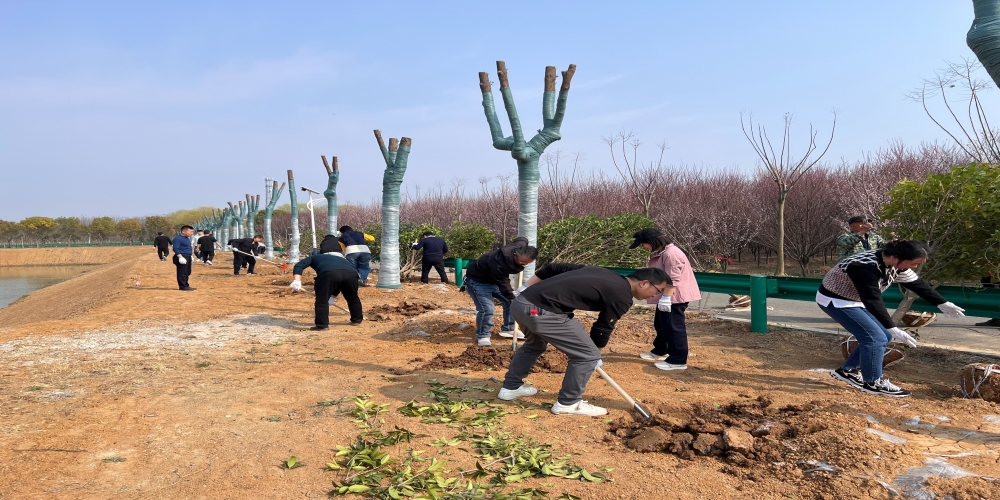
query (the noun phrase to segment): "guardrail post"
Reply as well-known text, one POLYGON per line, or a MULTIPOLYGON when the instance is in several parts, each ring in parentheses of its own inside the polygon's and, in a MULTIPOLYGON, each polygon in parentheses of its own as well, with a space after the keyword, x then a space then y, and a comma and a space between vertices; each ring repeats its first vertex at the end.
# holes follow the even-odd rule
POLYGON ((767 322, 767 306, 766 283, 766 277, 759 275, 753 275, 750 280, 751 288, 750 294, 751 302, 751 331, 755 333, 768 333, 767 322))
POLYGON ((464 282, 463 275, 463 268, 464 260, 456 257, 455 262, 455 285, 459 287, 463 286, 464 282))

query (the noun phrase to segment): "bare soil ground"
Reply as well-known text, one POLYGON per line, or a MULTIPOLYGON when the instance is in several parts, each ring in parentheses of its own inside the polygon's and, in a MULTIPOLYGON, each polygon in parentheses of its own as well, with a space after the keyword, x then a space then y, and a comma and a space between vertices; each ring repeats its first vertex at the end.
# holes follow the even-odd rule
MULTIPOLYGON (((359 431, 348 411, 355 396, 369 394, 373 401, 390 405, 383 415, 386 427, 398 426, 424 436, 391 448, 412 448, 449 461, 445 469, 455 471, 475 466, 466 445, 434 447, 435 439, 456 437, 455 429, 404 415, 396 410, 412 400, 427 405, 431 380, 461 389, 465 398, 494 398, 503 376, 509 341, 495 336, 493 349, 472 348, 475 316, 471 299, 451 286, 408 283, 398 290, 361 289, 366 313, 383 319, 351 327, 347 314, 334 309, 331 329, 317 334, 306 329, 312 324, 312 295, 287 293, 288 274, 261 262, 259 276, 235 277, 221 252, 214 267, 196 265, 190 294, 176 290, 173 266, 150 251, 100 268, 30 295, 0 313, 0 498, 322 498, 344 474, 325 470, 340 445, 352 444, 359 431), (279 464, 294 454, 305 466, 288 470, 279 464)), ((566 492, 581 498, 883 499, 917 490, 958 499, 1000 499, 1000 484, 982 476, 1000 476, 1000 406, 960 397, 956 374, 966 363, 998 360, 938 349, 916 348, 886 374, 915 394, 901 400, 866 395, 833 380, 826 371, 842 362, 838 337, 786 330, 762 336, 750 333, 746 325, 689 315, 690 369, 664 373, 636 356, 649 349, 653 334, 649 310, 635 308, 618 326, 605 353, 605 371, 656 414, 651 422, 639 421, 611 388, 596 376, 588 386, 587 399, 610 409, 607 418, 556 417, 547 411, 560 386, 565 359, 557 352, 529 379, 541 392, 522 402, 503 402, 505 430, 549 444, 582 468, 605 472, 613 480, 598 483, 550 477, 527 479, 509 487, 537 487, 556 497, 566 492), (920 468, 936 467, 952 473, 924 480, 920 468)))

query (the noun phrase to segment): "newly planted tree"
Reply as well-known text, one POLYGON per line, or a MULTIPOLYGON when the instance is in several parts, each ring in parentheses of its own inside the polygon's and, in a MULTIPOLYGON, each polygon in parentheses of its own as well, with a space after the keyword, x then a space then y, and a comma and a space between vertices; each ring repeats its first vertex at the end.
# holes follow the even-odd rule
POLYGON ((1000 87, 1000 0, 973 0, 974 12, 975 16, 971 27, 967 34, 967 45, 976 55, 995 83, 1000 87))
POLYGON ((321 155, 322 160, 328 174, 328 184, 327 189, 323 192, 327 202, 327 209, 328 213, 327 222, 327 234, 337 234, 338 210, 337 204, 336 189, 339 179, 339 166, 337 156, 332 156, 329 164, 325 155, 321 155))
MULTIPOLYGON (((510 151, 518 166, 518 235, 527 238, 532 245, 537 244, 538 216, 538 187, 540 175, 538 165, 540 156, 549 145, 561 138, 560 129, 564 117, 570 84, 576 68, 575 64, 570 64, 567 71, 562 72, 562 82, 557 99, 555 91, 557 69, 553 66, 546 66, 542 107, 543 127, 530 140, 526 141, 513 98, 504 61, 496 61, 500 90, 511 127, 512 135, 505 138, 495 108, 488 72, 479 72, 480 86, 483 96, 483 105, 494 147, 500 150, 510 151)), ((524 275, 525 281, 533 275, 534 263, 525 266, 524 275)))
POLYGON ((412 142, 410 138, 404 137, 399 141, 391 137, 387 148, 379 130, 373 130, 386 165, 383 178, 381 247, 380 258, 379 276, 377 284, 377 288, 401 288, 400 276, 399 227, 400 188, 405 173, 412 142))
POLYGON ((232 220, 234 216, 232 208, 232 204, 230 201, 228 208, 223 208, 222 211, 221 228, 222 240, 228 248, 228 242, 233 235, 231 231, 232 220))
POLYGON ((256 234, 255 225, 256 217, 260 209, 260 196, 259 194, 253 197, 247 193, 246 198, 247 211, 246 228, 246 237, 252 237, 256 234))
POLYGON ((791 135, 792 113, 786 113, 784 117, 784 129, 779 152, 775 151, 764 127, 758 124, 755 129, 752 119, 752 114, 748 116, 748 123, 745 124, 741 113, 741 125, 745 136, 752 145, 762 162, 763 168, 777 185, 777 233, 776 237, 777 251, 777 262, 776 275, 785 276, 784 246, 785 242, 785 224, 784 217, 785 203, 789 192, 802 178, 810 170, 823 158, 832 143, 836 125, 836 113, 834 113, 833 123, 828 143, 819 155, 812 159, 812 155, 818 148, 816 141, 817 133, 810 124, 808 147, 799 159, 794 158, 791 149, 791 135))
POLYGON ((277 181, 273 181, 273 185, 270 198, 265 209, 264 222, 264 238, 266 249, 265 254, 265 258, 270 260, 274 258, 274 242, 271 225, 274 209, 285 187, 285 183, 282 183, 279 188, 277 181))
POLYGON ((291 209, 291 235, 288 246, 288 263, 297 263, 300 259, 300 252, 299 248, 300 240, 300 236, 298 212, 297 195, 294 182, 293 171, 288 169, 288 181, 291 209))

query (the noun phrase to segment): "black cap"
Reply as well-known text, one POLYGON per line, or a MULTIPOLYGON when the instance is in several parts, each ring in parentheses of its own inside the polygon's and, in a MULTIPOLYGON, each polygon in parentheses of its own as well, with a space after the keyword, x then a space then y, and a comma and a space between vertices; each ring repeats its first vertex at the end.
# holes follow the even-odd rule
POLYGON ((629 248, 632 249, 639 247, 643 243, 649 243, 651 239, 662 235, 661 231, 655 228, 644 228, 633 235, 634 240, 629 248))
POLYGON ((854 216, 848 219, 847 222, 849 224, 860 222, 866 222, 868 221, 866 217, 858 215, 859 216, 854 216))

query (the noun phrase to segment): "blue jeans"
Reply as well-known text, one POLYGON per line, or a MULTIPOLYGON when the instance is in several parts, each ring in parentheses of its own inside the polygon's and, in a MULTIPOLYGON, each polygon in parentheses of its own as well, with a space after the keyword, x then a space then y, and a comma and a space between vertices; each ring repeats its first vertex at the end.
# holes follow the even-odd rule
POLYGON ((490 338, 495 310, 494 297, 501 302, 503 310, 503 324, 501 330, 506 331, 514 331, 514 321, 510 311, 511 301, 501 294, 497 285, 493 284, 485 284, 466 278, 465 283, 466 289, 474 301, 477 310, 476 321, 476 338, 490 338))
POLYGON ((879 323, 869 311, 862 307, 844 308, 838 308, 819 305, 821 309, 849 332, 855 336, 858 341, 858 346, 850 355, 843 365, 844 369, 860 368, 864 381, 870 384, 882 378, 882 363, 886 347, 892 338, 891 334, 879 323))
POLYGON ((370 264, 371 254, 369 253, 360 252, 346 255, 345 257, 357 270, 360 276, 362 283, 367 283, 367 278, 370 272, 370 264))

